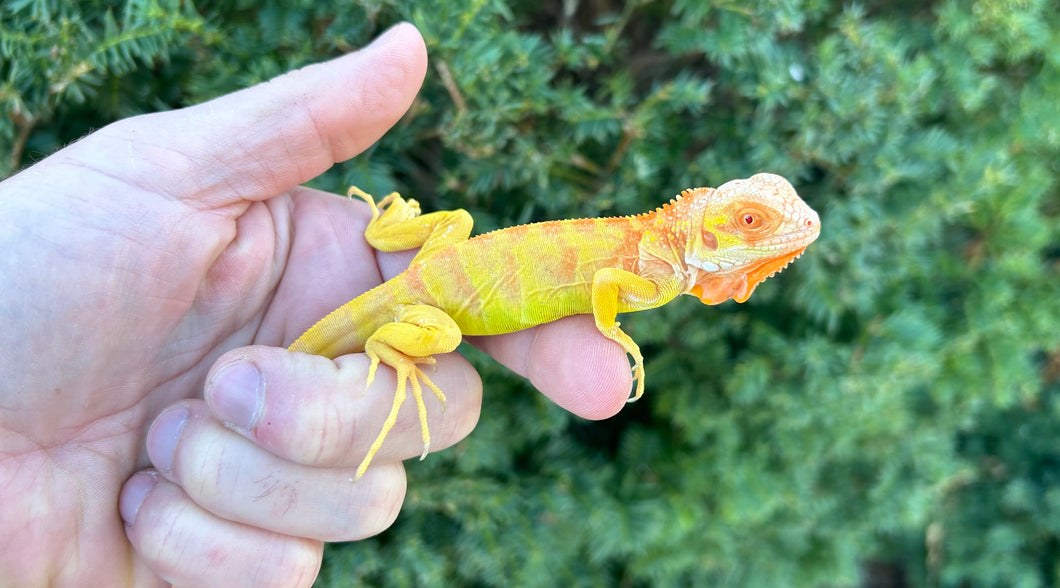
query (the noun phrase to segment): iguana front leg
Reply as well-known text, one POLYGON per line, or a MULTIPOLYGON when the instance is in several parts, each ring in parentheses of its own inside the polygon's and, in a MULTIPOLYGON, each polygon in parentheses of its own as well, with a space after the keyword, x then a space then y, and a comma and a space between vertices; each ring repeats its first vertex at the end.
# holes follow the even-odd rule
POLYGON ((624 311, 647 309, 662 305, 675 296, 656 282, 625 270, 617 268, 602 268, 595 273, 592 285, 592 309, 597 328, 603 335, 619 344, 633 359, 633 375, 636 385, 635 393, 628 401, 635 401, 643 395, 645 375, 642 355, 638 345, 622 330, 616 318, 620 308, 624 311))
POLYGON ((351 187, 346 195, 361 197, 372 209, 372 219, 365 231, 365 239, 376 249, 382 251, 399 251, 416 248, 420 248, 412 263, 427 257, 437 250, 453 244, 465 241, 469 238, 473 225, 473 219, 465 210, 441 211, 421 215, 419 203, 413 199, 405 199, 395 192, 383 198, 377 206, 372 196, 357 187, 351 187))

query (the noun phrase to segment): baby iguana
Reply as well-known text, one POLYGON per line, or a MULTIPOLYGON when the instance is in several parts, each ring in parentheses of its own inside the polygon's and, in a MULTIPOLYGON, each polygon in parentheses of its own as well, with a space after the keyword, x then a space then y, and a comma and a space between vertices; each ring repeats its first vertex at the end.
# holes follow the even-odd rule
POLYGON ((655 211, 633 216, 550 221, 512 227, 469 238, 473 221, 465 210, 443 211, 421 215, 418 203, 392 192, 377 205, 370 195, 353 186, 347 195, 363 198, 373 210, 365 234, 366 240, 379 251, 396 251, 421 247, 407 270, 333 311, 300 336, 288 349, 331 357, 363 350, 371 361, 366 383, 370 385, 380 362, 396 370, 397 385, 392 407, 380 431, 357 470, 360 479, 393 426, 410 384, 420 420, 425 457, 430 441, 421 383, 445 405, 445 396, 419 366, 434 363, 434 355, 454 351, 464 335, 489 335, 513 332, 575 314, 593 314, 598 331, 621 346, 632 358, 636 388, 631 401, 644 394, 644 362, 638 346, 619 326, 615 314, 658 307, 683 294, 692 294, 707 304, 747 300, 757 286, 801 254, 819 236, 820 220, 783 177, 762 173, 718 187, 689 189, 655 211))

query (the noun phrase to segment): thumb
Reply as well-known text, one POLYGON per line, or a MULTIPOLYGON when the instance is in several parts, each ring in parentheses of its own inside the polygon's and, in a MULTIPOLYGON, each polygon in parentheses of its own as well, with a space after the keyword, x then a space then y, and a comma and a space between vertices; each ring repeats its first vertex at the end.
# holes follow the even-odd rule
POLYGON ((102 159, 92 154, 110 153, 109 159, 94 162, 100 169, 111 171, 128 182, 186 202, 199 209, 220 207, 244 200, 265 200, 315 177, 335 163, 349 159, 372 145, 407 111, 424 79, 427 61, 425 44, 415 27, 405 22, 392 28, 362 50, 327 62, 310 65, 247 89, 180 110, 131 118, 113 124, 69 148, 88 151, 69 154, 79 159, 102 159))

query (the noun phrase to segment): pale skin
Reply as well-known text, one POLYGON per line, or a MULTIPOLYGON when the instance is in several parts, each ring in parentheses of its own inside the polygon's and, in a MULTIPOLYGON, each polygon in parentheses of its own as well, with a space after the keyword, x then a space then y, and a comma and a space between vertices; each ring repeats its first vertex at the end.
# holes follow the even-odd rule
MULTIPOLYGON (((356 540, 378 533, 395 521, 406 491, 404 460, 423 452, 415 406, 406 405, 369 471, 355 484, 348 482, 393 403, 394 372, 381 368, 365 393, 369 361, 362 352, 332 359, 282 349, 313 322, 357 294, 399 273, 413 253, 379 253, 363 242, 368 206, 298 185, 369 147, 406 112, 424 78, 428 57, 416 29, 400 24, 363 51, 282 76, 274 81, 185 110, 133 118, 108 126, 0 184, 0 362, 0 577, 16 585, 197 586, 311 586, 319 569, 324 541, 356 540)), ((479 338, 474 343, 530 381, 559 405, 587 419, 607 418, 622 408, 631 387, 629 364, 621 347, 599 334, 591 317, 581 315, 508 335, 479 338)), ((470 366, 456 354, 439 355, 432 378, 448 395, 446 412, 435 403, 427 407, 434 451, 452 445, 467 435, 477 422, 482 384, 470 366)))

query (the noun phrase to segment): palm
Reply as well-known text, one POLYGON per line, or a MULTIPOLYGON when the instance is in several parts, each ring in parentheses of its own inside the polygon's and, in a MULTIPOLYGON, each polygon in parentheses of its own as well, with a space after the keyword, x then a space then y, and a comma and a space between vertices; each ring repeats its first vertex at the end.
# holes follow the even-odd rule
MULTIPOLYGON (((17 257, 24 264, 50 266, 51 272, 23 276, 6 289, 18 297, 11 307, 32 309, 31 332, 5 333, 6 363, 21 366, 21 379, 6 389, 12 392, 30 389, 46 378, 49 388, 64 399, 58 404, 47 394, 3 398, 5 439, 23 440, 26 446, 4 460, 5 496, 23 497, 57 515, 23 531, 44 536, 78 536, 77 552, 104 554, 130 548, 121 521, 114 515, 114 503, 93 500, 101 495, 115 495, 132 472, 148 465, 142 436, 158 409, 199 394, 206 372, 223 350, 254 343, 277 345, 337 301, 308 297, 304 286, 320 268, 347 268, 328 277, 330 295, 363 290, 380 279, 373 255, 364 246, 356 225, 364 223, 358 206, 343 199, 302 189, 271 200, 204 210, 174 204, 170 197, 134 189, 103 194, 81 191, 81 203, 107 202, 113 211, 137 210, 139 224, 122 224, 119 217, 109 226, 96 226, 69 236, 60 250, 49 246, 65 236, 37 233, 21 239, 10 226, 6 241, 22 248, 17 257), (44 497, 33 491, 49 478, 64 491, 44 497), (41 348, 68 351, 62 359, 39 353, 41 348), (90 263, 70 252, 93 251, 90 263), (119 313, 100 307, 116 299, 119 313), (61 312, 61 321, 48 321, 48 313, 61 312), (305 244, 291 236, 305 235, 305 244), (88 481, 83 472, 95 473, 88 481), (18 344, 32 340, 33 347, 18 344)), ((78 184, 108 186, 106 178, 91 178, 93 161, 79 161, 78 184)), ((51 194, 34 193, 36 203, 58 203, 43 214, 55 214, 63 192, 58 185, 51 194)), ((76 202, 63 213, 70 220, 92 214, 76 202)), ((16 177, 6 205, 19 208, 21 185, 16 177)), ((55 220, 42 217, 24 223, 36 227, 56 226, 55 220)), ((17 280, 19 272, 3 272, 17 280)), ((106 557, 84 559, 105 562, 106 557)))

